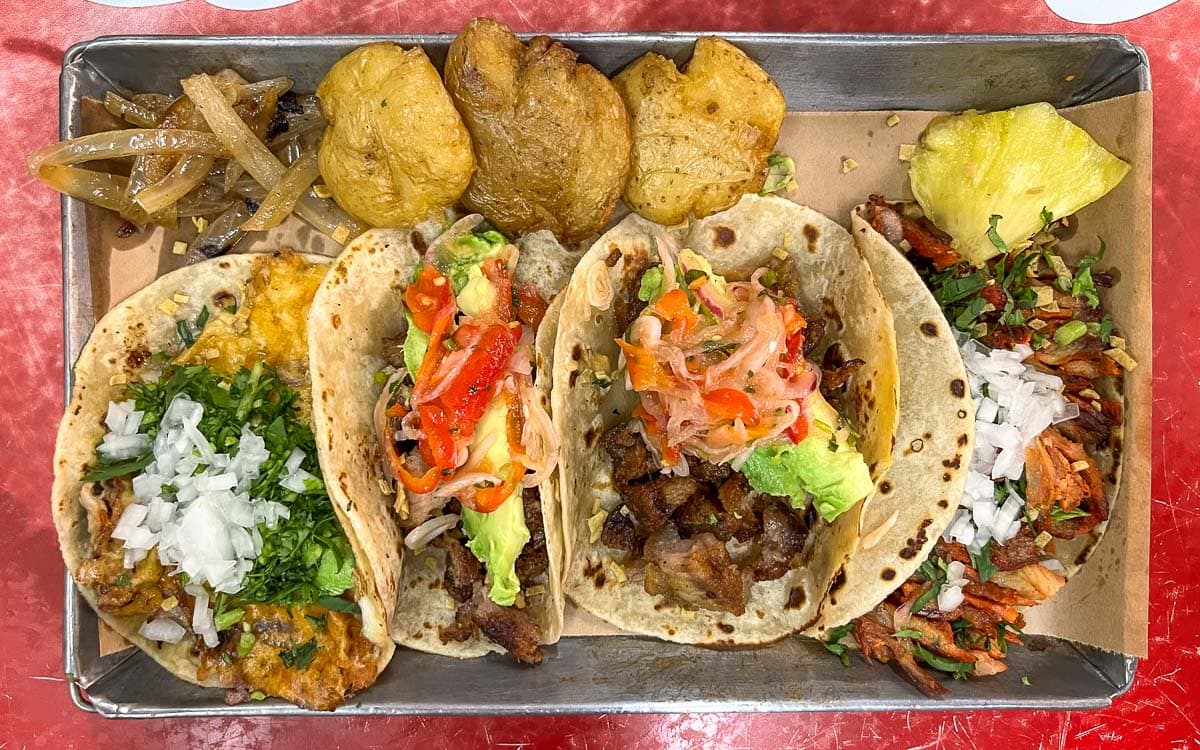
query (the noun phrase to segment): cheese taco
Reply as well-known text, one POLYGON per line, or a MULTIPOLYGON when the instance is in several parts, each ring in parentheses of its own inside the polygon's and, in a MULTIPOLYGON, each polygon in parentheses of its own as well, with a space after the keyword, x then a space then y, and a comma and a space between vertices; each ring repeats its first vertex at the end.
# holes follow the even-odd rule
POLYGON ((378 583, 398 573, 364 543, 356 509, 329 501, 311 430, 305 322, 312 297, 326 271, 328 259, 285 252, 277 255, 237 255, 206 261, 168 274, 119 304, 101 319, 75 365, 73 393, 57 437, 52 503, 63 556, 83 595, 106 623, 177 676, 201 685, 231 688, 233 700, 277 696, 306 708, 331 709, 373 683, 395 650, 385 627, 392 603, 380 597, 378 583))
POLYGON ((555 643, 561 631, 563 600, 560 586, 561 528, 553 488, 558 449, 547 411, 549 347, 553 344, 556 309, 547 306, 569 274, 573 258, 544 231, 512 244, 473 215, 460 220, 432 240, 414 231, 374 230, 357 239, 342 253, 318 293, 308 322, 318 444, 335 500, 374 519, 374 546, 390 559, 403 560, 392 632, 398 644, 461 658, 506 651, 525 664, 542 661, 541 644, 555 643))
MULTIPOLYGON (((623 630, 687 643, 766 643, 817 624, 859 540, 861 508, 891 464, 897 420, 897 356, 891 311, 847 232, 822 215, 783 199, 748 196, 733 208, 674 232, 633 215, 598 240, 580 262, 565 293, 554 352, 553 416, 562 441, 560 471, 565 533, 567 593, 579 606, 623 630)), ((927 502, 914 492, 903 496, 913 503, 927 502)))

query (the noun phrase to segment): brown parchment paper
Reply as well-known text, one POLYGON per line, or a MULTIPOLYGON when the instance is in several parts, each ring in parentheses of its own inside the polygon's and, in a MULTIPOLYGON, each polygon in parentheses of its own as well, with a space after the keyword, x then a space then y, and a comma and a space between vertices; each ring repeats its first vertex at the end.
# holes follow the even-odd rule
MULTIPOLYGON (((1139 367, 1126 375, 1126 415, 1123 480, 1107 531, 1088 564, 1052 599, 1026 612, 1027 632, 1055 636, 1144 658, 1147 648, 1148 558, 1150 513, 1151 387, 1152 376, 1151 301, 1151 166, 1152 94, 1146 92, 1063 110, 1063 115, 1087 130, 1102 145, 1132 165, 1131 173, 1109 195, 1079 213, 1079 232, 1062 250, 1069 259, 1097 249, 1097 235, 1107 242, 1108 252, 1100 267, 1119 269, 1119 284, 1102 296, 1139 367)), ((900 144, 914 144, 931 119, 941 113, 921 111, 788 113, 775 149, 795 159, 797 189, 786 194, 789 199, 808 205, 848 227, 851 209, 875 192, 892 199, 912 198, 907 179, 907 164, 898 160, 900 144), (890 128, 886 121, 894 113, 901 122, 890 128), (858 166, 843 173, 847 158, 858 166)), ((563 635, 608 635, 618 631, 569 605, 563 635)), ((864 528, 873 528, 871 519, 864 516, 864 528)))
MULTIPOLYGON (((1139 366, 1126 376, 1127 409, 1121 489, 1105 536, 1088 564, 1051 600, 1026 612, 1027 632, 1060 637, 1144 658, 1147 648, 1148 556, 1150 514, 1151 386, 1151 160, 1152 94, 1146 92, 1061 111, 1105 147, 1133 165, 1130 174, 1111 194, 1078 213, 1080 230, 1063 248, 1068 257, 1096 250, 1096 236, 1104 237, 1109 251, 1100 267, 1119 269, 1119 283, 1103 297, 1139 366)), ((795 158, 797 188, 786 197, 812 207, 848 227, 851 208, 876 192, 891 198, 908 198, 907 165, 898 159, 899 145, 915 143, 930 120, 941 113, 917 111, 790 113, 784 122, 776 150, 795 158), (843 174, 845 159, 853 159, 858 167, 843 174), (885 122, 895 112, 901 121, 891 128, 885 122)), ((89 208, 88 221, 93 299, 98 316, 158 276, 196 259, 171 252, 175 239, 188 239, 196 233, 185 218, 178 231, 148 230, 121 238, 123 222, 108 212, 89 208)), ((335 255, 339 247, 294 218, 260 239, 239 244, 239 251, 266 251, 286 245, 303 251, 335 255)), ((611 635, 621 632, 568 603, 562 636, 611 635)), ((106 649, 118 649, 111 639, 101 639, 106 649)))

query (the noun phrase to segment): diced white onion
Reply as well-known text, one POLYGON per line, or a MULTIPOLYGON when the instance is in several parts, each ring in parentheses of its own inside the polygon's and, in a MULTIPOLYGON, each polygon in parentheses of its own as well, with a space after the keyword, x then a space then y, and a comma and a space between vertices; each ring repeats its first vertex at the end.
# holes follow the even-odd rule
POLYGON ((458 524, 460 517, 456 514, 446 514, 429 519, 416 527, 406 534, 404 538, 404 545, 410 549, 420 549, 426 546, 431 541, 446 531, 453 528, 458 524))
POLYGON ((168 618, 160 618, 146 621, 138 630, 138 634, 152 641, 171 643, 178 643, 186 633, 186 629, 178 623, 168 618))

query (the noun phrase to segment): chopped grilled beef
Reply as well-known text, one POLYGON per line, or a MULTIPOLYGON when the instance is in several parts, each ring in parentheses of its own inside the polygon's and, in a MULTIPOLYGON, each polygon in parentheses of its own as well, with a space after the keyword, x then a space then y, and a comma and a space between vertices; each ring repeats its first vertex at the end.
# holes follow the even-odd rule
POLYGON ((809 357, 819 346, 821 341, 824 337, 826 326, 825 321, 819 317, 811 317, 805 316, 807 324, 804 334, 805 338, 802 347, 802 353, 805 358, 809 357))
POLYGON ((527 585, 536 577, 548 570, 548 554, 539 492, 537 488, 524 488, 522 494, 525 522, 530 534, 530 538, 515 563, 516 574, 523 585, 527 585))
POLYGON ((825 360, 822 365, 822 376, 820 384, 820 388, 823 395, 832 400, 846 383, 866 362, 861 359, 853 359, 841 361, 840 353, 830 357, 830 352, 836 352, 837 347, 831 346, 826 352, 825 360))
POLYGON ((1029 344, 1032 338, 1032 330, 1024 326, 1016 328, 1004 327, 992 327, 987 334, 980 338, 981 342, 993 349, 1011 349, 1018 344, 1029 344))
POLYGON ((725 525, 733 537, 740 541, 745 542, 753 538, 762 528, 761 520, 756 512, 759 496, 750 486, 748 481, 743 474, 734 472, 721 485, 717 491, 717 497, 726 514, 725 525))
POLYGON ((668 522, 672 513, 700 491, 701 483, 690 477, 660 476, 650 481, 627 486, 622 492, 622 496, 643 535, 648 535, 662 529, 668 522))
POLYGON ((631 483, 657 473, 661 467, 640 435, 631 431, 628 422, 611 428, 601 436, 600 442, 601 446, 613 461, 613 476, 616 486, 620 489, 631 483))
POLYGON ((638 549, 639 542, 633 521, 629 516, 617 510, 608 514, 602 529, 601 542, 611 548, 627 552, 632 552, 638 549))
POLYGON ((727 463, 714 464, 703 459, 689 456, 688 461, 690 476, 704 482, 719 485, 725 481, 734 473, 731 467, 727 463))
POLYGON ((774 283, 769 286, 776 294, 788 300, 796 301, 802 293, 803 287, 798 267, 790 255, 780 258, 772 254, 768 260, 766 268, 774 274, 774 283))
POLYGON ((383 341, 382 356, 386 364, 396 368, 401 368, 405 366, 405 362, 403 354, 403 348, 406 337, 406 332, 402 332, 395 337, 383 337, 383 341))
POLYGON ((613 309, 617 331, 622 332, 626 331, 633 322, 645 308, 648 303, 640 299, 636 294, 629 294, 619 293, 614 296, 613 309))
POLYGON ((689 537, 704 533, 710 533, 723 541, 727 541, 732 536, 724 523, 725 515, 709 491, 699 493, 676 511, 674 520, 682 536, 689 537))
POLYGON ((653 535, 646 543, 644 551, 647 562, 644 587, 650 595, 660 595, 668 601, 686 608, 700 608, 743 615, 749 596, 751 583, 748 571, 742 571, 732 561, 724 544, 711 534, 705 533, 689 539, 680 539, 674 527, 669 527, 653 535))
POLYGON ((464 603, 471 598, 476 583, 484 582, 484 571, 481 563, 461 541, 448 534, 441 534, 434 543, 446 550, 446 561, 443 585, 447 593, 457 602, 464 603))
POLYGON ((515 607, 501 607, 490 600, 480 587, 470 602, 462 608, 470 610, 471 621, 485 637, 504 648, 520 662, 528 664, 541 664, 543 655, 539 646, 540 636, 537 626, 526 612, 515 607))
POLYGON ((791 569, 797 556, 803 549, 808 530, 800 516, 784 503, 774 499, 765 506, 762 516, 762 532, 759 546, 760 556, 753 570, 754 580, 759 581, 775 580, 781 577, 791 569))
POLYGON ((894 662, 903 676, 928 697, 942 697, 950 692, 916 663, 908 640, 893 638, 892 612, 894 608, 885 603, 880 605, 870 613, 861 617, 854 621, 853 636, 868 661, 874 660, 884 663, 894 662))

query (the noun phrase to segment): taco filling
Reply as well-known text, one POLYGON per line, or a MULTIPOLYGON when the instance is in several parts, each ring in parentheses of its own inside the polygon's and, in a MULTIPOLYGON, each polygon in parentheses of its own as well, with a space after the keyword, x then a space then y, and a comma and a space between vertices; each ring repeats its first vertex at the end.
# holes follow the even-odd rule
POLYGON ((1103 240, 1098 253, 1069 264, 1058 253, 1057 245, 1074 231, 1074 219, 1057 219, 1043 208, 1043 227, 1019 249, 1010 250, 994 230, 1004 217, 993 214, 990 223, 999 256, 978 268, 962 260, 946 236, 913 204, 891 204, 874 195, 861 217, 911 260, 956 330, 976 412, 976 442, 960 507, 931 554, 916 573, 870 613, 831 633, 834 642, 850 633, 868 658, 894 663, 925 695, 943 695, 948 691, 920 665, 960 677, 989 675, 1004 671, 1008 644, 1020 644, 1025 622, 1020 610, 1048 599, 1061 588, 1104 530, 1119 468, 1119 440, 1124 414, 1122 396, 1123 370, 1136 366, 1101 302, 1098 291, 1112 285, 1114 276, 1094 268, 1104 255, 1103 240))
POLYGON ((621 503, 588 519, 593 539, 624 554, 626 562, 641 562, 645 591, 680 607, 744 614, 753 582, 776 580, 803 563, 808 533, 815 523, 831 522, 873 490, 871 473, 856 445, 858 436, 837 408, 847 378, 863 361, 838 362, 836 346, 827 348, 826 370, 805 358, 819 347, 824 323, 806 318, 788 287, 799 283, 793 260, 783 253, 745 280, 728 280, 715 273, 706 258, 684 248, 675 260, 664 243, 659 243, 660 264, 648 267, 615 307, 625 385, 638 396, 630 420, 608 428, 599 443, 613 461, 613 478, 621 503))
POLYGON ((379 649, 364 636, 357 602, 356 559, 323 484, 308 415, 303 348, 294 352, 296 324, 303 343, 304 314, 325 269, 290 254, 260 261, 240 307, 230 297, 225 308, 203 307, 197 319, 179 322, 177 347, 171 351, 134 353, 144 364, 137 379, 123 384, 122 394, 108 404, 106 430, 84 479, 80 501, 87 513, 92 554, 76 572, 81 585, 96 592, 99 609, 115 616, 145 618, 137 634, 161 644, 191 640, 199 679, 234 686, 232 701, 277 696, 307 708, 330 709, 373 682, 378 671, 379 649))
POLYGON ((439 629, 443 644, 483 637, 504 648, 522 663, 540 663, 542 635, 535 619, 525 611, 528 600, 546 596, 549 563, 539 487, 551 474, 557 462, 557 445, 549 418, 534 388, 533 345, 537 320, 526 315, 531 307, 544 311, 545 305, 514 304, 535 293, 527 290, 515 295, 511 272, 517 262, 517 248, 494 230, 464 234, 429 251, 404 292, 407 326, 402 336, 384 339, 385 386, 375 408, 375 427, 386 479, 400 496, 406 547, 418 551, 431 544, 445 550, 444 589, 458 606, 453 624, 439 629))

